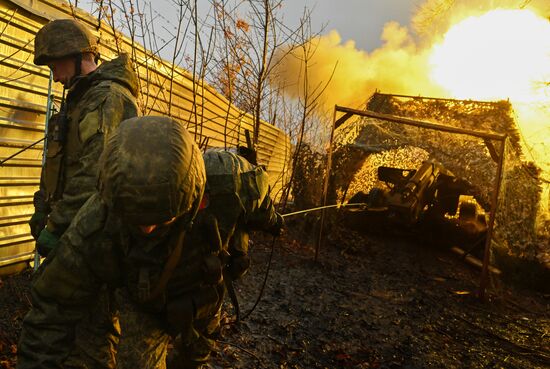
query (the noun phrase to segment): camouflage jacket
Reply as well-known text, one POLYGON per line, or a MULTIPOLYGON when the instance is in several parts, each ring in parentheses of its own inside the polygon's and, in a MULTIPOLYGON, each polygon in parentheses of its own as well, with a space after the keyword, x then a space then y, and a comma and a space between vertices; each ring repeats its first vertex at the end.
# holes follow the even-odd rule
MULTIPOLYGON (((127 55, 124 54, 113 60, 102 64, 93 72, 78 79, 69 90, 66 100, 66 108, 67 129, 65 143, 49 140, 46 161, 41 181, 44 185, 40 190, 51 209, 48 222, 48 228, 59 235, 63 233, 79 209, 94 192, 97 184, 98 159, 103 149, 104 140, 118 125, 123 120, 138 115, 136 97, 138 93, 138 82, 127 55)), ((39 206, 36 210, 47 208, 47 206, 39 206)))

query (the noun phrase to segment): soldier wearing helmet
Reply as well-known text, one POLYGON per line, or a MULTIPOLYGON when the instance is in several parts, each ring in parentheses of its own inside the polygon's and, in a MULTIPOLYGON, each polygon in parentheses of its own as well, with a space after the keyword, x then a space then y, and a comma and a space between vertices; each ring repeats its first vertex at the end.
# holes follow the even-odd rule
POLYGON ((72 19, 58 19, 50 22, 40 29, 35 38, 35 51, 34 64, 39 65, 47 65, 51 70, 54 80, 63 84, 67 95, 56 118, 51 120, 46 159, 41 178, 41 188, 35 194, 35 212, 29 222, 32 234, 37 240, 37 248, 42 256, 46 256, 53 248, 80 208, 94 192, 97 181, 98 159, 103 149, 104 140, 119 124, 123 120, 137 115, 138 80, 133 70, 128 56, 124 54, 113 60, 97 65, 99 55, 97 41, 84 25, 72 19))
POLYGON ((87 74, 97 68, 96 63, 96 59, 99 55, 97 42, 91 33, 83 25, 72 19, 55 20, 47 24, 38 31, 35 38, 35 47, 34 64, 39 65, 48 65, 52 71, 55 82, 60 82, 68 89, 73 81, 82 74, 87 74), (82 63, 78 63, 78 58, 82 63))
POLYGON ((221 238, 230 255, 228 259, 228 275, 233 279, 238 279, 245 273, 249 265, 248 248, 249 232, 253 230, 260 230, 278 236, 283 226, 283 217, 276 212, 270 195, 267 172, 262 166, 254 165, 240 155, 220 149, 209 149, 203 155, 207 176, 207 189, 208 205, 207 210, 218 219, 221 238))
MULTIPOLYGON (((239 154, 212 147, 203 154, 207 179, 203 205, 198 215, 202 217, 215 218, 219 232, 222 264, 220 266, 225 288, 219 292, 223 295, 228 291, 239 320, 238 301, 232 285, 233 281, 242 277, 248 270, 250 263, 248 253, 249 233, 254 230, 263 231, 278 236, 283 226, 283 218, 275 210, 269 187, 267 172, 262 166, 254 165, 239 154)), ((218 305, 210 305, 211 309, 207 314, 208 318, 197 325, 198 335, 182 335, 174 342, 174 349, 168 361, 168 369, 180 369, 197 368, 208 359, 212 346, 208 340, 219 333, 221 313, 221 298, 218 305), (193 352, 193 357, 188 353, 193 352)), ((196 244, 208 242, 204 235, 207 231, 194 227, 189 237, 196 244)), ((125 336, 121 336, 119 356, 127 356, 128 347, 136 346, 125 336)), ((255 158, 255 151, 251 157, 255 158)), ((130 356, 135 355, 135 350, 130 356)), ((136 333, 132 336, 140 336, 136 333)))
MULTIPOLYGON (((169 118, 157 117, 144 117, 125 120, 108 140, 100 160, 99 191, 86 202, 60 240, 60 244, 45 261, 46 267, 39 270, 31 291, 33 307, 24 319, 18 350, 18 368, 102 367, 133 368, 152 368, 163 367, 170 335, 201 338, 201 327, 207 323, 220 304, 223 289, 219 257, 221 243, 215 219, 197 213, 202 201, 206 180, 204 164, 200 151, 182 124, 169 118), (135 355, 106 363, 88 362, 88 352, 78 352, 80 362, 71 356, 75 349, 75 328, 88 314, 104 285, 115 292, 120 312, 120 330, 124 338, 139 326, 141 335, 133 338, 135 355), (141 144, 147 138, 148 145, 141 144)), ((116 323, 112 329, 119 329, 116 323)))

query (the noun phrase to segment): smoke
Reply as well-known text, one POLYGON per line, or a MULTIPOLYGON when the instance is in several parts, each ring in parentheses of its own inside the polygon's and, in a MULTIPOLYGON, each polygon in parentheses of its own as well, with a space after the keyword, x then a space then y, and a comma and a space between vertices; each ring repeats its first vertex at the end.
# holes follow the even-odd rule
POLYGON ((519 124, 527 145, 528 160, 533 160, 549 174, 550 166, 550 79, 550 36, 550 23, 546 19, 550 14, 550 3, 546 0, 426 0, 417 9, 411 20, 411 28, 392 22, 386 23, 381 36, 382 46, 370 52, 357 49, 353 41, 343 42, 337 31, 309 40, 304 47, 286 50, 278 54, 277 82, 289 96, 303 99, 306 84, 311 97, 329 83, 322 97, 322 107, 327 111, 331 112, 335 104, 363 109, 366 101, 375 90, 388 93, 483 100, 510 99, 516 112, 519 124), (461 34, 467 45, 475 45, 475 51, 462 48, 464 44, 454 44, 447 42, 446 36, 449 30, 464 21, 476 17, 484 22, 486 13, 499 9, 529 10, 538 20, 539 28, 528 34, 529 24, 518 24, 514 19, 501 21, 496 32, 493 26, 486 26, 487 36, 483 30, 461 34), (540 83, 540 88, 533 99, 515 100, 514 95, 535 83, 540 83), (536 62, 549 79, 525 81, 525 76, 532 72, 536 62), (444 57, 437 59, 432 56, 446 41, 444 57), (468 78, 474 85, 464 85, 468 78), (476 42, 480 35, 484 42, 476 42), (514 58, 516 64, 509 63, 514 58))
POLYGON ((337 31, 333 30, 326 35, 312 38, 304 47, 310 51, 304 53, 304 49, 283 50, 279 54, 276 83, 282 86, 287 94, 294 97, 303 97, 305 92, 304 82, 305 70, 303 60, 307 58, 307 87, 311 96, 313 91, 318 91, 328 83, 328 87, 323 95, 323 101, 326 108, 331 109, 336 104, 359 108, 375 90, 396 94, 448 97, 457 97, 432 79, 430 60, 433 46, 442 41, 443 37, 452 26, 470 16, 478 16, 490 10, 499 8, 516 9, 529 9, 541 15, 550 15, 550 5, 547 0, 489 0, 481 2, 477 0, 426 0, 411 18, 412 29, 392 21, 385 25, 381 36, 382 46, 370 52, 357 49, 354 41, 343 42, 337 31))

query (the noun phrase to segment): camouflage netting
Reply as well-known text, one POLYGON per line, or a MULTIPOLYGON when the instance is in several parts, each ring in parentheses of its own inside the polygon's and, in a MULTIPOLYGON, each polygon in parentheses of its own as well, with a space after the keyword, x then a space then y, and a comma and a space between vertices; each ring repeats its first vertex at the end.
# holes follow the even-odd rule
MULTIPOLYGON (((513 117, 512 105, 507 101, 489 102, 466 101, 395 96, 376 93, 369 101, 367 110, 472 130, 508 134, 505 150, 505 164, 496 221, 493 249, 496 261, 516 269, 516 264, 507 262, 513 259, 550 267, 549 216, 541 208, 548 208, 548 192, 543 190, 543 183, 540 178, 540 170, 535 164, 523 162, 519 133, 513 117), (544 207, 540 206, 543 193, 544 207)), ((336 130, 329 202, 346 201, 359 191, 367 192, 377 185, 381 185, 376 178, 376 168, 381 165, 410 169, 415 169, 428 157, 436 159, 456 176, 470 184, 469 191, 486 211, 490 211, 491 197, 493 192, 497 167, 494 157, 500 150, 498 141, 486 142, 482 139, 465 135, 442 132, 374 119, 352 116, 347 122, 336 130)))
POLYGON ((312 150, 308 144, 302 143, 294 172, 294 176, 292 186, 292 191, 295 204, 298 209, 306 209, 315 207, 320 205, 321 201, 324 182, 324 173, 326 165, 326 156, 312 150))

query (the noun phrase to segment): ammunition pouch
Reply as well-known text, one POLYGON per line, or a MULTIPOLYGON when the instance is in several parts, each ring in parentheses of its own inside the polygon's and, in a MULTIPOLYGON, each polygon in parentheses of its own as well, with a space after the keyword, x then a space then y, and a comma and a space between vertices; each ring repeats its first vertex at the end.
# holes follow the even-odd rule
POLYGON ((58 143, 63 144, 66 142, 67 136, 68 126, 67 121, 65 116, 60 114, 59 116, 54 117, 57 118, 52 121, 52 135, 51 140, 58 143))
POLYGON ((58 194, 62 191, 62 187, 60 184, 61 176, 61 172, 63 164, 63 152, 62 148, 60 144, 56 142, 48 142, 48 147, 46 159, 45 163, 44 176, 44 181, 48 199, 54 199, 58 198, 58 194))

